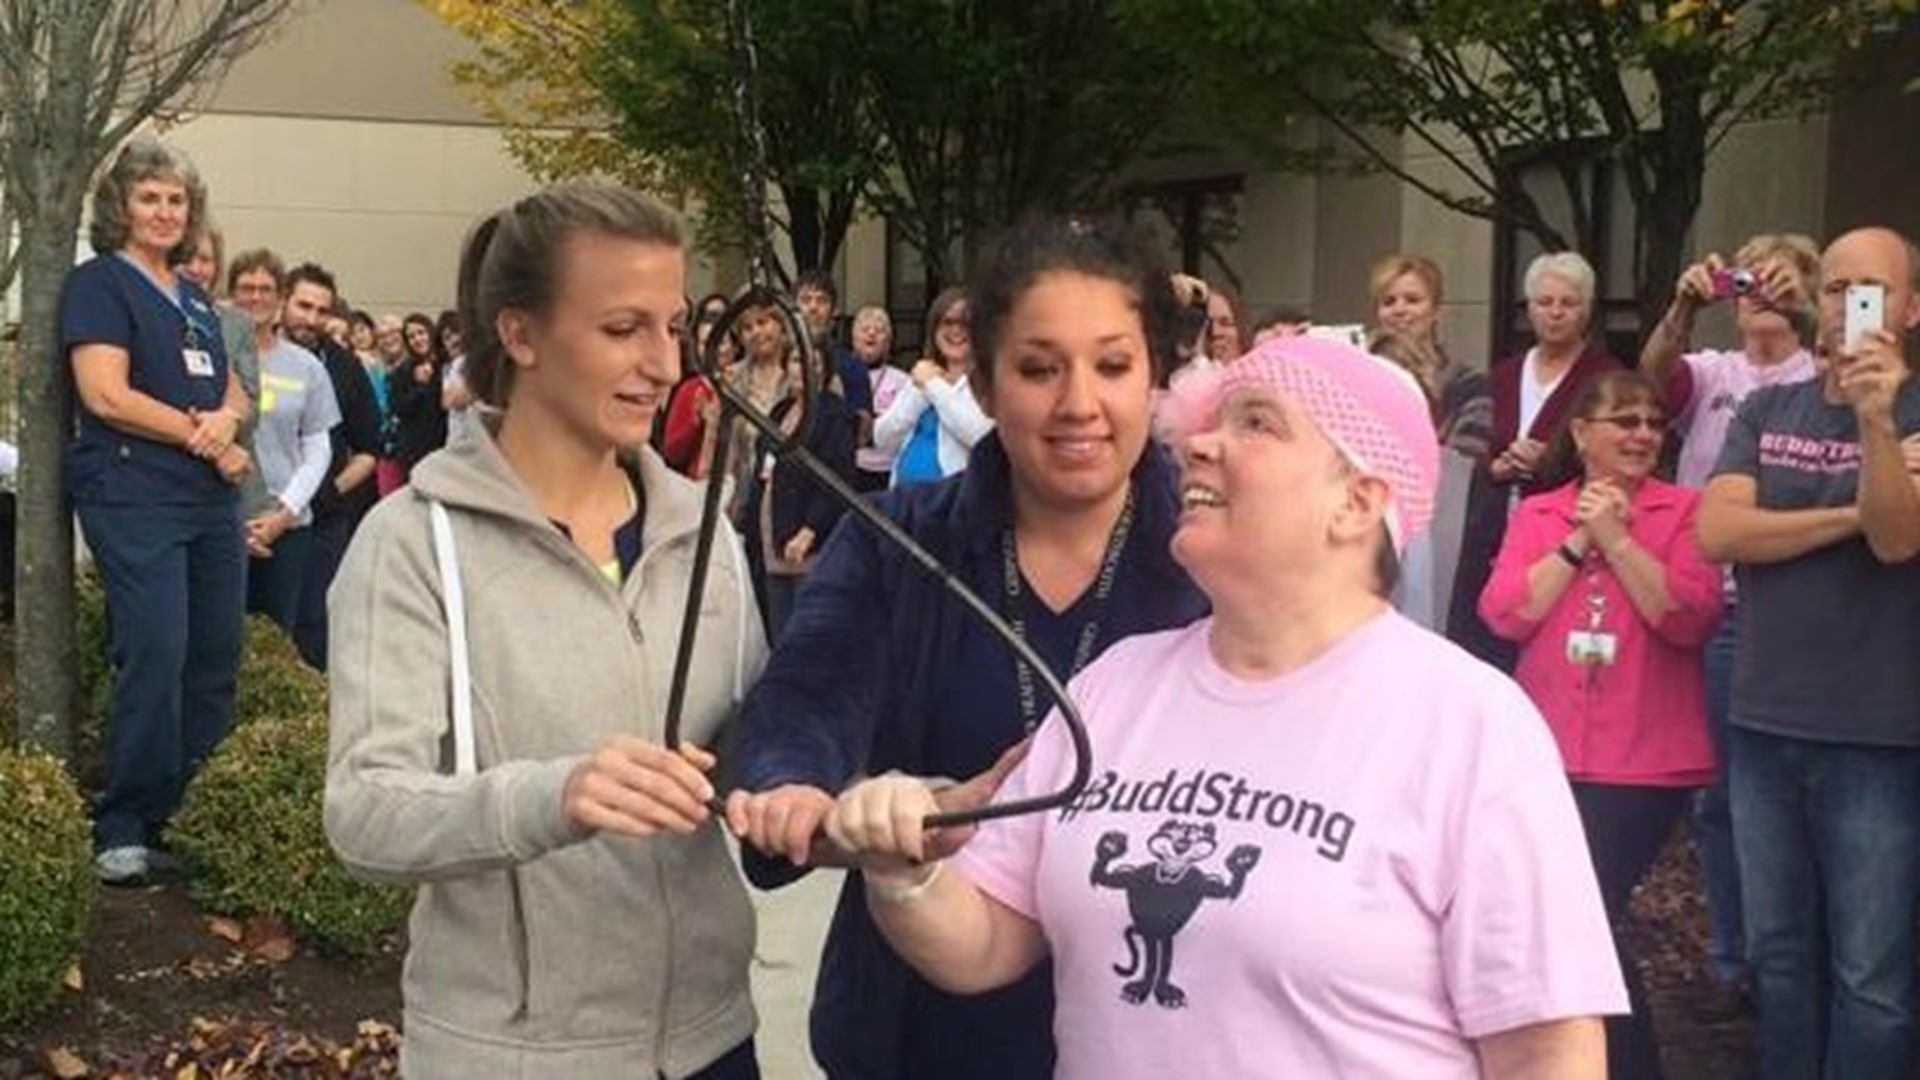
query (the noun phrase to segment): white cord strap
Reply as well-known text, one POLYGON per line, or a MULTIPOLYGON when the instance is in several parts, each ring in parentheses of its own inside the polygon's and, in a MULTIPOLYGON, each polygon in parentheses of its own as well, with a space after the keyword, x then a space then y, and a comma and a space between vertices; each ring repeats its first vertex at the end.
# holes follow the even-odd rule
POLYGON ((450 517, 443 504, 436 500, 429 503, 436 562, 440 573, 444 611, 448 626, 451 669, 451 704, 456 776, 471 776, 477 772, 465 600, 455 542, 450 517))

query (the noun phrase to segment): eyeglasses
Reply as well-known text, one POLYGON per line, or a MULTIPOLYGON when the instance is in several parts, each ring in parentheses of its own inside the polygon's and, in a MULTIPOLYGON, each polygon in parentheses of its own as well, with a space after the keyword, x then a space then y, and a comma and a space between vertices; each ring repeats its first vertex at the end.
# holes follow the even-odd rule
POLYGON ((1644 428, 1655 434, 1663 434, 1668 428, 1668 421, 1665 417, 1634 414, 1618 414, 1587 418, 1594 422, 1607 423, 1626 433, 1637 433, 1644 428))

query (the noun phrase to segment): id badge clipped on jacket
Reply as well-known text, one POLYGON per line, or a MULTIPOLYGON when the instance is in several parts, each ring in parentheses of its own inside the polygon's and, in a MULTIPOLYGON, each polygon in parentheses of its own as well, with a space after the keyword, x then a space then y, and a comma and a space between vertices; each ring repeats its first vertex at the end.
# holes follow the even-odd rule
POLYGON ((1586 628, 1573 630, 1567 634, 1566 655, 1569 662, 1577 666, 1594 667, 1611 665, 1617 660, 1618 642, 1617 635, 1602 629, 1607 605, 1605 594, 1599 590, 1597 579, 1587 597, 1588 624, 1586 628))

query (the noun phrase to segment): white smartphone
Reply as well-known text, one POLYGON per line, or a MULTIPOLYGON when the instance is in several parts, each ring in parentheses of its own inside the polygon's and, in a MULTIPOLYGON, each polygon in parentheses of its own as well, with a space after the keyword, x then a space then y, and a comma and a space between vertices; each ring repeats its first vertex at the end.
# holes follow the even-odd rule
POLYGON ((1844 294, 1844 321, 1843 344, 1845 349, 1852 351, 1869 331, 1883 329, 1885 325, 1885 286, 1878 284, 1854 284, 1847 287, 1844 294))

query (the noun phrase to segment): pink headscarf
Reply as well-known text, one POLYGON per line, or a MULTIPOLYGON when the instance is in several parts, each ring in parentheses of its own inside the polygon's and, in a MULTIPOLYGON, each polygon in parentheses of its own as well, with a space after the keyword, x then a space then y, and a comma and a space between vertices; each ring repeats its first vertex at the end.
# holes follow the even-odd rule
POLYGON ((1440 469, 1438 442, 1426 397, 1412 376, 1390 362, 1343 343, 1303 336, 1270 339, 1231 364, 1178 376, 1161 402, 1157 419, 1162 439, 1175 445, 1186 436, 1212 427, 1220 403, 1233 389, 1264 385, 1289 400, 1305 413, 1357 471, 1385 480, 1391 493, 1387 524, 1397 551, 1404 553, 1408 543, 1432 520, 1440 469))

